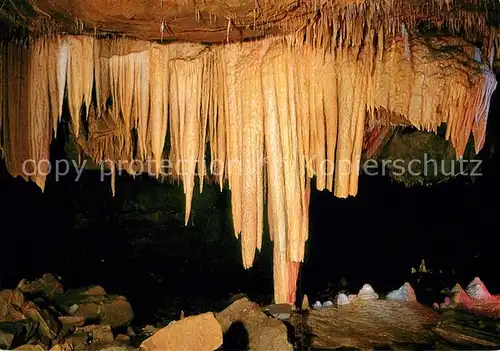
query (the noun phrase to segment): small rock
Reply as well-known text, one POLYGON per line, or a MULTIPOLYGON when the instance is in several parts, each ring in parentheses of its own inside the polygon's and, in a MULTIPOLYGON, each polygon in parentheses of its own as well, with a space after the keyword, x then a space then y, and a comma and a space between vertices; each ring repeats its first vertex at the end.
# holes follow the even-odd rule
POLYGON ((399 289, 389 292, 386 297, 389 300, 393 300, 412 301, 417 301, 416 296, 414 290, 411 285, 407 282, 405 282, 399 289))
POLYGON ((135 331, 133 327, 129 325, 127 328, 127 335, 130 337, 135 337, 136 335, 135 331))
POLYGON ((439 303, 439 308, 444 309, 453 307, 451 305, 451 299, 449 297, 445 297, 444 302, 440 304, 439 303))
POLYGON ((222 331, 221 326, 215 318, 213 313, 205 313, 200 315, 188 317, 162 329, 142 343, 140 349, 144 351, 161 350, 196 350, 205 351, 218 349, 222 344, 222 331))
POLYGON ((290 315, 292 310, 292 306, 288 304, 274 304, 264 307, 262 310, 266 312, 275 318, 282 320, 286 320, 290 318, 290 315))
POLYGON ((337 306, 341 306, 346 305, 350 303, 349 299, 347 295, 343 293, 341 293, 337 295, 337 306))
POLYGON ((92 342, 94 344, 101 344, 105 345, 108 344, 112 344, 114 340, 112 331, 110 325, 91 325, 76 329, 86 333, 91 336, 92 342))
POLYGON ((375 300, 379 298, 379 296, 374 290, 370 284, 364 284, 362 288, 360 290, 357 296, 359 299, 364 300, 375 300))
POLYGON ((159 329, 151 325, 147 325, 142 329, 142 333, 148 335, 150 335, 156 333, 159 329))
POLYGON ((115 338, 115 343, 117 343, 125 345, 129 345, 130 343, 130 337, 128 335, 120 334, 115 338))
POLYGON ((479 277, 475 277, 468 285, 466 289, 467 294, 473 299, 479 300, 488 299, 492 296, 491 295, 484 284, 480 279, 479 277))
POLYGON ((84 350, 89 349, 89 345, 92 343, 92 339, 87 332, 85 332, 79 328, 72 335, 66 338, 66 341, 72 345, 74 349, 79 350, 84 350))

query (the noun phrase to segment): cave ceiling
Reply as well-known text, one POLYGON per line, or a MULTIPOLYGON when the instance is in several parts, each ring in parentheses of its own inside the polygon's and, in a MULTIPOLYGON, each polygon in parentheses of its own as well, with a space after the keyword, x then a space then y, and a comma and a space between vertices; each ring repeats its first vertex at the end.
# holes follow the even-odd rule
POLYGON ((20 28, 27 29, 32 33, 65 32, 72 34, 80 33, 109 34, 125 35, 145 40, 174 40, 212 43, 243 40, 277 34, 283 34, 299 29, 320 15, 348 9, 343 16, 356 14, 375 19, 379 17, 386 21, 394 21, 421 23, 428 22, 439 26, 448 20, 453 21, 456 28, 461 27, 476 40, 482 40, 485 26, 495 27, 499 22, 496 7, 500 6, 496 1, 469 0, 465 1, 439 0, 424 1, 420 0, 280 0, 276 1, 264 0, 109 0, 0 0, 0 21, 11 30, 20 28))

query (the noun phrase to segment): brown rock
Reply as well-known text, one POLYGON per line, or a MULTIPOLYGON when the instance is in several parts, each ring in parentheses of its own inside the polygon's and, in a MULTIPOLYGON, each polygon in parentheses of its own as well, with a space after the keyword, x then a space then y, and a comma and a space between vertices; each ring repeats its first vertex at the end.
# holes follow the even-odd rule
POLYGON ((80 330, 75 331, 72 335, 66 338, 66 342, 70 343, 76 351, 77 350, 85 350, 89 348, 89 337, 88 333, 87 333, 80 329, 80 330))
POLYGON ((101 309, 101 304, 99 303, 82 303, 75 306, 77 307, 73 309, 69 312, 72 316, 76 316, 84 318, 86 320, 94 319, 98 319, 100 317, 101 309))
POLYGON ((127 345, 130 344, 130 337, 128 335, 120 334, 115 339, 115 343, 123 345, 127 345))
POLYGON ((268 351, 277 350, 293 350, 292 346, 288 341, 288 335, 286 326, 280 321, 274 318, 269 317, 262 312, 258 304, 250 302, 246 297, 235 302, 223 311, 215 315, 221 325, 225 336, 226 343, 230 343, 237 335, 232 334, 240 334, 244 333, 248 335, 248 345, 230 345, 238 349, 264 350, 268 351))
POLYGON ((18 289, 8 289, 0 291, 0 304, 4 303, 13 305, 19 308, 24 304, 24 296, 22 292, 18 289))
POLYGON ((222 344, 222 333, 221 326, 215 318, 213 313, 199 314, 201 315, 187 317, 168 326, 162 329, 142 343, 140 347, 142 351, 162 350, 163 351, 174 350, 197 351, 212 351, 218 349, 222 344))
POLYGON ((17 288, 24 293, 27 293, 36 295, 40 295, 48 299, 54 299, 57 294, 63 294, 64 290, 62 285, 57 277, 49 273, 45 273, 41 278, 33 281, 27 281, 24 279, 19 283, 17 288))
POLYGON ((0 303, 0 322, 14 322, 24 320, 28 318, 23 314, 19 308, 11 304, 7 304, 1 305, 0 303))
POLYGON ((72 351, 75 349, 72 343, 67 341, 63 342, 54 346, 49 350, 51 351, 72 351))
POLYGON ((32 321, 38 323, 39 327, 38 330, 43 343, 47 343, 56 338, 60 329, 60 326, 57 319, 53 318, 48 311, 43 311, 38 308, 32 301, 28 301, 23 305, 21 309, 22 313, 32 321))
POLYGON ((15 290, 8 289, 0 291, 0 322, 12 322, 22 320, 26 318, 20 311, 20 309, 24 302, 24 296, 21 291, 16 289, 15 290))
POLYGON ((73 298, 75 303, 67 307, 68 313, 72 316, 78 316, 83 317, 86 321, 93 320, 99 320, 100 324, 110 325, 113 328, 127 325, 134 317, 134 313, 130 304, 123 296, 114 297, 110 296, 92 295, 80 295, 81 297, 79 302, 77 298, 73 298))
MULTIPOLYGON (((25 344, 27 345, 23 345, 16 348, 13 350, 20 351, 45 351, 44 347, 40 345, 30 344, 25 344)), ((51 351, 54 349, 52 347, 51 351)))
POLYGON ((91 338, 93 344, 100 344, 104 345, 108 344, 112 344, 114 340, 112 331, 110 325, 90 325, 78 329, 88 334, 91 338))
POLYGON ((15 337, 15 333, 7 331, 4 331, 0 330, 0 349, 10 349, 15 337))
POLYGON ((100 286, 91 286, 86 290, 86 294, 90 296, 104 296, 106 295, 106 291, 100 286))
POLYGON ((124 297, 120 297, 122 298, 107 301, 103 304, 101 308, 100 319, 101 323, 109 325, 114 328, 126 325, 134 319, 134 313, 130 304, 124 297))
POLYGON ((76 327, 84 326, 85 320, 83 317, 79 316, 59 316, 58 319, 61 323, 63 326, 76 327))

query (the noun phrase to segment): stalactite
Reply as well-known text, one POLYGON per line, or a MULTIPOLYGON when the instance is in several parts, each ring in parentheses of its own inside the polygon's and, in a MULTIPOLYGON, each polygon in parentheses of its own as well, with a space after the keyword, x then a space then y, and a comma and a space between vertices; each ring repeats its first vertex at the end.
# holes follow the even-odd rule
POLYGON ((253 264, 256 249, 260 250, 262 243, 263 219, 263 162, 264 158, 263 95, 260 70, 262 59, 262 53, 265 52, 266 43, 256 43, 244 52, 244 59, 240 61, 241 65, 238 68, 238 77, 237 84, 238 88, 237 107, 241 114, 241 153, 237 155, 241 162, 241 173, 238 177, 240 182, 241 196, 241 243, 244 268, 250 268, 253 264))
POLYGON ((66 87, 66 80, 68 67, 69 53, 69 49, 66 37, 58 36, 54 38, 48 39, 48 80, 50 95, 51 117, 53 131, 56 138, 57 135, 58 124, 61 120, 63 109, 64 95, 66 87))
POLYGON ((4 157, 3 156, 5 147, 3 134, 3 121, 7 114, 7 97, 6 95, 8 90, 7 71, 7 48, 6 43, 0 42, 0 158, 4 157))
POLYGON ((6 166, 10 174, 14 177, 20 176, 27 181, 29 178, 28 174, 32 174, 36 171, 32 162, 30 162, 30 143, 28 139, 29 121, 29 106, 30 97, 28 88, 30 85, 30 81, 31 47, 13 42, 7 43, 7 79, 9 88, 7 95, 7 113, 4 117, 3 122, 3 128, 5 148, 5 160, 6 166))
POLYGON ((78 137, 79 133, 81 114, 82 103, 84 102, 86 107, 86 116, 88 116, 92 97, 92 92, 94 77, 94 38, 86 36, 75 36, 70 38, 69 43, 69 52, 67 77, 68 102, 70 110, 72 129, 73 134, 78 137))
POLYGON ((72 136, 81 150, 95 162, 109 161, 112 195, 116 192, 115 183, 121 166, 133 174, 137 170, 130 165, 136 159, 153 163, 151 170, 157 178, 167 174, 182 182, 186 198, 185 225, 189 222, 197 171, 201 192, 205 175, 214 176, 222 191, 226 180, 229 185, 235 235, 241 239, 243 267, 251 268, 256 253, 262 246, 264 199, 267 195, 268 219, 274 254, 275 302, 293 302, 298 272, 308 234, 310 180, 315 177, 317 190, 330 190, 338 197, 356 196, 358 188, 358 177, 365 127, 395 123, 396 117, 417 128, 435 132, 440 124, 447 123, 446 137, 455 146, 457 157, 462 156, 472 130, 477 153, 483 146, 491 96, 498 83, 488 65, 478 61, 477 51, 462 40, 441 38, 422 40, 410 35, 398 36, 398 28, 411 28, 411 21, 386 23, 352 19, 362 8, 357 5, 350 10, 333 10, 344 20, 338 24, 325 17, 306 30, 306 36, 292 36, 211 47, 183 43, 166 45, 122 39, 111 40, 77 36, 35 40, 25 47, 12 43, 0 48, 0 142, 10 174, 33 180, 43 191, 45 182, 43 159, 48 159, 51 139, 61 117, 65 90, 68 100, 72 136), (80 133, 81 111, 88 120, 88 133, 80 133), (211 166, 207 170, 205 150, 209 141, 211 166), (166 148, 167 130, 171 138, 166 148))
POLYGON ((227 153, 227 172, 229 188, 231 191, 231 202, 234 232, 238 239, 241 232, 242 224, 242 216, 241 212, 242 206, 242 197, 241 180, 242 170, 241 166, 242 144, 242 126, 241 103, 238 103, 238 95, 243 87, 238 83, 237 74, 239 70, 237 66, 238 60, 241 56, 243 48, 239 45, 231 45, 223 48, 223 53, 222 58, 224 63, 222 68, 225 81, 224 85, 225 107, 225 133, 227 153))
POLYGON ((186 200, 185 223, 187 226, 189 219, 193 194, 196 169, 199 159, 203 120, 200 107, 201 103, 203 68, 203 60, 200 59, 191 61, 177 60, 172 61, 170 68, 172 85, 170 90, 172 95, 176 95, 177 99, 178 105, 173 108, 171 116, 172 121, 171 125, 178 127, 179 149, 180 172, 181 172, 186 200))
POLYGON ((151 145, 154 167, 154 173, 158 178, 161 171, 163 151, 164 147, 168 123, 168 114, 165 108, 165 92, 169 90, 167 88, 168 66, 169 54, 168 47, 157 44, 151 44, 150 55, 150 114, 149 127, 151 134, 151 145))
POLYGON ((27 139, 29 142, 29 159, 34 167, 30 177, 43 191, 45 186, 45 180, 50 168, 50 159, 49 154, 52 132, 52 126, 49 101, 50 97, 49 92, 49 80, 48 76, 49 68, 49 45, 47 41, 43 40, 38 40, 33 43, 30 59, 29 83, 28 88, 29 92, 28 109, 28 113, 25 117, 28 121, 28 134, 27 139))
POLYGON ((149 95, 150 89, 149 78, 150 76, 149 69, 149 51, 140 52, 135 62, 134 91, 134 102, 135 100, 134 108, 136 109, 134 126, 137 131, 137 149, 138 159, 142 161, 146 160, 148 152, 147 144, 148 145, 147 133, 149 121, 149 95))

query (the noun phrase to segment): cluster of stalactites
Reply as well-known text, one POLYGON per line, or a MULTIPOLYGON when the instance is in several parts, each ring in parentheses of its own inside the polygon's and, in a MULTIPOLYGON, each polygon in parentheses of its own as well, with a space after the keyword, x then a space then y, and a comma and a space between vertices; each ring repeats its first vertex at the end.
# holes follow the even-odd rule
MULTIPOLYGON (((243 264, 249 268, 262 244, 264 200, 267 195, 269 227, 274 246, 275 301, 293 302, 299 262, 303 261, 305 244, 308 234, 309 180, 315 176, 318 190, 329 190, 339 197, 356 196, 365 124, 378 108, 404 116, 416 127, 432 131, 445 122, 448 126, 448 135, 460 158, 472 129, 478 151, 482 146, 491 95, 497 84, 491 71, 471 56, 474 50, 450 51, 440 49, 448 43, 443 39, 431 43, 411 38, 405 33, 390 40, 375 34, 377 28, 350 30, 352 35, 361 35, 373 45, 337 45, 326 51, 297 41, 296 37, 272 38, 259 41, 210 47, 191 44, 158 44, 125 39, 107 40, 84 36, 38 39, 25 48, 11 44, 1 47, 0 121, 3 132, 2 146, 7 166, 12 176, 25 175, 24 161, 30 159, 36 164, 49 158, 49 147, 62 113, 63 99, 66 93, 69 107, 71 131, 81 150, 97 162, 112 161, 108 166, 115 171, 119 167, 133 174, 138 171, 150 171, 156 176, 162 176, 164 161, 168 160, 168 173, 182 181, 186 197, 186 224, 189 218, 196 176, 202 191, 204 175, 210 174, 217 178, 221 188, 226 181, 230 189, 235 234, 241 237, 243 264), (205 148, 208 142, 210 146, 210 166, 206 161, 205 148), (145 160, 151 166, 144 170, 145 160)), ((34 171, 30 177, 43 189, 46 177, 34 171)))

